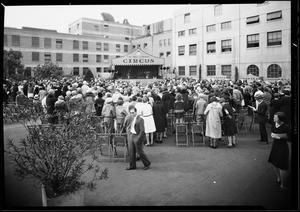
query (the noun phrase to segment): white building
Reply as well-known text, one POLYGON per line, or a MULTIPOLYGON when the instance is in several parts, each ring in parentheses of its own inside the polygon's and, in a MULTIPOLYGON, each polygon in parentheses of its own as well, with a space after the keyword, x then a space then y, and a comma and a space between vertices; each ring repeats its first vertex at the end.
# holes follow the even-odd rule
POLYGON ((264 79, 270 81, 280 78, 287 79, 291 79, 291 22, 290 18, 291 14, 291 3, 287 1, 270 1, 262 4, 244 4, 196 5, 185 8, 174 12, 173 19, 173 64, 176 69, 176 75, 181 76, 198 78, 226 78, 237 79, 245 78, 250 74, 264 79))

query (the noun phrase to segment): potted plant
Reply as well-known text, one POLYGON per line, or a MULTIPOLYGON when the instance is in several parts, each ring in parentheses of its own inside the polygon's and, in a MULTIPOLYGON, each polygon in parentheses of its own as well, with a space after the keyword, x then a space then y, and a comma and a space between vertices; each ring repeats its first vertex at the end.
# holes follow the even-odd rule
MULTIPOLYGON (((46 206, 48 201, 56 198, 60 198, 87 188, 91 190, 96 189, 96 181, 108 178, 108 168, 101 169, 98 156, 96 151, 101 145, 96 138, 93 124, 89 115, 85 113, 85 107, 80 110, 72 111, 59 115, 64 115, 66 121, 59 125, 41 125, 39 121, 40 117, 43 116, 43 112, 39 113, 32 107, 27 108, 20 108, 14 111, 22 117, 19 121, 28 130, 29 135, 23 138, 18 142, 12 140, 8 140, 8 146, 5 151, 15 166, 15 174, 21 179, 32 178, 36 181, 36 185, 42 188, 43 200, 43 205, 46 206)), ((78 200, 82 203, 68 203, 71 205, 82 205, 84 201, 78 200)), ((65 204, 69 204, 64 200, 65 204)))

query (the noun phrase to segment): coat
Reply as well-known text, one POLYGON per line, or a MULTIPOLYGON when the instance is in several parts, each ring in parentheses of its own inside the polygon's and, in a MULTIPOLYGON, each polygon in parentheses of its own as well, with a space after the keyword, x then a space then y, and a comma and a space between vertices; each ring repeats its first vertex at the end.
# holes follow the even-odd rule
POLYGON ((222 112, 222 106, 217 102, 213 102, 209 104, 208 105, 204 111, 204 115, 206 115, 206 136, 213 138, 221 138, 222 136, 221 122, 222 112))
POLYGON ((166 112, 164 108, 162 103, 160 102, 154 102, 153 107, 153 116, 155 124, 156 130, 156 132, 163 132, 165 131, 166 123, 167 123, 166 118, 166 112))
POLYGON ((254 111, 257 115, 257 117, 256 122, 259 123, 267 123, 268 119, 267 113, 268 109, 268 107, 267 103, 263 100, 258 106, 256 111, 254 111))

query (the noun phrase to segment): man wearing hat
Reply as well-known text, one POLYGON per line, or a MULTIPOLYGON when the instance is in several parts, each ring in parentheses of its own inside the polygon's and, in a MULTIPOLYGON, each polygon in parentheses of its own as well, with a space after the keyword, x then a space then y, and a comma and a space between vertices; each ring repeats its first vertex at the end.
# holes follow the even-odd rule
POLYGON ((254 98, 255 98, 258 103, 257 108, 255 108, 251 106, 249 106, 257 115, 257 123, 259 124, 260 134, 261 139, 259 140, 261 144, 268 144, 268 137, 266 129, 266 124, 268 121, 267 110, 268 112, 268 107, 267 103, 263 100, 263 98, 261 94, 255 94, 254 98))
POLYGON ((195 112, 197 123, 202 122, 206 121, 205 120, 204 112, 207 106, 207 103, 205 99, 204 100, 205 95, 202 93, 199 94, 199 99, 197 101, 194 106, 195 108, 195 112))

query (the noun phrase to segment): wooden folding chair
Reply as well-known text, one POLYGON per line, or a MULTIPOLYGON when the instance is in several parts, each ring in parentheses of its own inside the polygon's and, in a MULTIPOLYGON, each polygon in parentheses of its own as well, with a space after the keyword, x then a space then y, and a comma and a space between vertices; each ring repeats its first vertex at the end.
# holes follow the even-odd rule
POLYGON ((103 156, 107 156, 108 158, 109 163, 111 160, 112 151, 113 151, 111 147, 112 147, 111 140, 111 134, 107 133, 95 133, 96 139, 98 140, 99 146, 97 149, 99 150, 101 155, 103 156), (103 154, 103 147, 106 147, 108 153, 107 155, 103 154))
POLYGON ((112 136, 113 136, 112 141, 112 160, 114 163, 116 159, 123 159, 125 163, 127 160, 128 150, 127 150, 126 133, 113 133, 112 136), (123 158, 117 157, 115 156, 119 156, 117 154, 117 148, 120 147, 123 151, 123 158))
POLYGON ((204 131, 204 123, 202 122, 196 123, 198 122, 192 122, 191 125, 191 129, 192 137, 193 147, 195 147, 195 144, 200 144, 199 142, 195 142, 195 135, 200 134, 200 135, 202 138, 202 143, 205 147, 204 131))
POLYGON ((177 123, 175 124, 176 134, 176 145, 177 147, 181 146, 185 146, 188 147, 188 124, 186 123, 177 123), (183 137, 184 139, 184 143, 180 141, 179 140, 180 137, 183 137))

